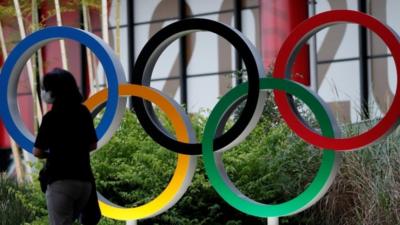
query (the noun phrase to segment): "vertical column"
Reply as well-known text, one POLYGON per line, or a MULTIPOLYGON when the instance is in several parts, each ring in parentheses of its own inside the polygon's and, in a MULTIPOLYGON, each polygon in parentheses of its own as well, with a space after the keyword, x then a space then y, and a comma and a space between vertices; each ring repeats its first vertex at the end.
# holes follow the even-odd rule
MULTIPOLYGON (((290 33, 299 23, 308 18, 308 0, 298 0, 294 1, 286 0, 270 0, 266 1, 261 1, 261 5, 262 47, 262 51, 264 59, 264 65, 268 70, 272 70, 278 52, 284 41, 290 33)), ((298 54, 294 64, 292 72, 293 76, 293 79, 306 85, 310 85, 310 77, 309 73, 310 69, 309 60, 309 48, 307 43, 298 54)))
MULTIPOLYGON (((86 46, 85 46, 81 44, 80 47, 81 68, 81 85, 82 95, 86 100, 89 95, 90 91, 90 88, 88 84, 89 75, 88 72, 88 62, 87 57, 86 46)), ((80 29, 85 30, 84 22, 83 17, 83 13, 82 7, 79 7, 79 23, 80 29)))
POLYGON ((268 220, 268 225, 279 225, 279 218, 277 217, 268 217, 267 222, 268 220))
MULTIPOLYGON (((317 44, 316 35, 312 36, 309 41, 310 48, 309 46, 310 62, 310 83, 311 89, 315 91, 316 93, 318 90, 318 70, 317 61, 318 63, 317 44)), ((309 3, 309 17, 315 16, 316 12, 316 4, 317 4, 316 0, 310 0, 309 3)))
MULTIPOLYGON (((234 25, 237 30, 242 31, 242 17, 241 13, 242 5, 242 0, 235 0, 234 3, 234 25)), ((240 73, 238 73, 238 77, 236 77, 236 83, 239 84, 243 82, 242 73, 242 68, 243 70, 242 63, 242 59, 238 51, 236 51, 235 60, 236 67, 235 70, 240 73)))
MULTIPOLYGON (((360 100, 361 114, 361 118, 362 120, 369 119, 369 106, 368 108, 369 100, 369 93, 368 70, 368 55, 367 50, 368 46, 367 37, 367 31, 365 27, 359 26, 359 46, 360 68, 360 100)), ((360 12, 367 13, 367 1, 363 0, 358 0, 358 9, 360 12)))
MULTIPOLYGON (((128 54, 128 79, 130 83, 131 83, 134 74, 133 73, 135 61, 134 50, 135 52, 134 22, 134 0, 130 0, 128 1, 127 2, 127 26, 128 42, 127 40, 128 46, 127 45, 128 49, 127 48, 128 54)), ((130 109, 134 108, 133 107, 132 102, 132 98, 134 97, 130 97, 129 106, 130 109)))
MULTIPOLYGON (((180 91, 181 97, 181 103, 187 111, 187 103, 188 105, 187 98, 187 69, 186 71, 187 65, 187 61, 186 63, 187 55, 187 48, 186 41, 187 37, 186 36, 179 38, 180 58, 180 73, 181 71, 180 85, 181 93, 180 91)), ((182 19, 186 18, 185 5, 185 0, 179 0, 178 9, 179 15, 179 19, 182 19)))
MULTIPOLYGON (((134 0, 128 0, 127 3, 127 33, 128 37, 127 44, 128 50, 127 48, 128 54, 128 79, 130 84, 131 82, 134 74, 133 73, 135 61, 135 54, 134 56, 135 48, 135 37, 134 28, 135 30, 134 23, 134 0)), ((135 220, 131 220, 133 221, 126 221, 126 225, 137 225, 137 221, 135 220)), ((129 110, 133 110, 132 97, 130 97, 129 104, 129 110)))
POLYGON ((131 220, 133 221, 126 221, 126 225, 137 225, 137 221, 135 220, 131 220))

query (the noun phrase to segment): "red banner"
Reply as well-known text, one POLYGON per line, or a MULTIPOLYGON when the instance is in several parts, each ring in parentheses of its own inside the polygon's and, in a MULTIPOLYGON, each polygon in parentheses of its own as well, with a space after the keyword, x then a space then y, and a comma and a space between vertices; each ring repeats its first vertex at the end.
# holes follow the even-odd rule
MULTIPOLYGON (((261 5, 262 49, 265 67, 269 70, 273 69, 273 66, 278 52, 283 43, 290 33, 299 23, 308 18, 308 0, 262 0, 261 5)), ((292 75, 293 79, 306 85, 310 85, 310 76, 309 53, 309 46, 305 45, 299 53, 293 66, 292 75)))

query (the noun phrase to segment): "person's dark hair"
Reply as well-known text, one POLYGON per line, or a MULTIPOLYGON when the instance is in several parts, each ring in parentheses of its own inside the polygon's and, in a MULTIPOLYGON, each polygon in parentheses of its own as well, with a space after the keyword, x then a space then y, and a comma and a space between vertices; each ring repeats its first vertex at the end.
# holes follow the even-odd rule
POLYGON ((77 104, 82 103, 83 99, 73 75, 69 71, 59 68, 55 68, 50 72, 46 74, 43 79, 43 86, 45 91, 50 91, 51 95, 54 99, 54 105, 77 104))

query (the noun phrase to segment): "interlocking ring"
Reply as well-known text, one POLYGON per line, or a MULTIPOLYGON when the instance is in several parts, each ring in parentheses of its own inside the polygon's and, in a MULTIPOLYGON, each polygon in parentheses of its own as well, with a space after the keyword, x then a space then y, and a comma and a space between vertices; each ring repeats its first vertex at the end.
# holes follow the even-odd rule
MULTIPOLYGON (((108 89, 102 90, 84 102, 94 115, 106 104, 106 109, 103 117, 96 129, 100 146, 104 145, 113 135, 120 123, 126 103, 125 96, 134 96, 134 107, 143 128, 156 142, 172 151, 179 153, 177 167, 173 176, 166 189, 157 197, 145 205, 134 208, 123 208, 112 203, 99 194, 101 211, 105 216, 122 220, 142 219, 160 214, 175 204, 184 193, 189 185, 195 170, 197 155, 202 154, 204 159, 206 171, 212 185, 223 199, 237 209, 251 215, 261 217, 279 217, 297 213, 311 206, 326 193, 336 174, 340 163, 340 154, 336 151, 356 149, 371 143, 384 136, 398 124, 400 93, 399 82, 393 103, 387 114, 374 128, 358 136, 341 139, 339 129, 330 111, 321 98, 306 87, 283 78, 290 78, 290 68, 297 52, 306 39, 321 29, 333 23, 350 22, 366 26, 378 34, 388 46, 394 57, 396 68, 400 68, 400 44, 397 37, 390 29, 374 18, 356 11, 336 10, 317 15, 306 20, 297 27, 285 42, 277 57, 273 78, 263 78, 264 70, 261 58, 257 50, 239 31, 217 22, 204 19, 187 19, 172 24, 164 28, 151 38, 140 53, 135 66, 133 83, 137 85, 126 84, 123 69, 110 47, 95 35, 78 29, 67 27, 50 27, 33 33, 17 44, 6 60, 0 75, 0 102, 7 107, 0 107, 0 116, 13 139, 26 151, 32 152, 34 137, 21 122, 16 100, 18 79, 25 63, 32 53, 51 40, 67 38, 74 40, 90 48, 97 56, 102 64, 107 77, 108 89), (263 204, 247 198, 238 190, 228 178, 221 159, 222 150, 227 150, 240 143, 256 125, 262 113, 266 89, 273 89, 279 110, 289 127, 308 143, 331 150, 323 150, 322 164, 313 181, 302 194, 287 202, 276 205, 263 204), (243 58, 248 72, 249 82, 234 88, 220 100, 213 110, 206 124, 202 141, 196 142, 194 133, 187 115, 175 101, 156 90, 141 85, 149 85, 151 74, 155 64, 162 51, 173 41, 184 35, 198 30, 212 32, 226 39, 237 49, 243 58), (321 126, 322 134, 318 134, 307 127, 298 116, 288 98, 289 94, 294 95, 305 102, 312 110, 321 126), (154 113, 150 102, 157 104, 169 117, 176 132, 176 139, 162 127, 154 113), (222 130, 231 113, 247 95, 247 101, 242 113, 232 128, 223 134, 222 130)), ((398 69, 396 74, 400 79, 400 73, 398 69)))
POLYGON ((102 147, 118 128, 123 115, 126 103, 126 98, 119 98, 118 89, 118 84, 126 82, 123 67, 111 48, 107 44, 94 34, 79 29, 68 27, 50 27, 33 33, 18 43, 10 53, 5 62, 2 69, 0 79, 0 101, 3 105, 0 108, 0 115, 10 135, 22 148, 31 153, 33 149, 33 145, 35 138, 22 122, 18 108, 17 99, 17 87, 19 78, 24 65, 33 53, 49 42, 58 39, 70 39, 86 46, 97 56, 103 67, 106 75, 109 89, 110 89, 105 112, 103 117, 96 129, 96 133, 99 138, 98 146, 102 147))
MULTIPOLYGON (((375 32, 387 45, 391 51, 396 66, 397 74, 397 80, 400 81, 400 44, 398 36, 387 26, 371 16, 356 11, 344 10, 336 10, 322 13, 310 18, 306 20, 296 27, 286 40, 278 54, 272 77, 290 79, 290 73, 296 54, 304 43, 310 36, 314 35, 320 30, 333 24, 342 23, 355 23, 368 28, 375 32)), ((299 118, 295 110, 284 92, 278 91, 274 91, 275 95, 275 101, 282 116, 290 128, 300 137, 309 143, 322 148, 327 148, 344 151, 347 150, 355 150, 359 148, 364 147, 386 136, 399 124, 400 104, 400 82, 397 82, 396 91, 392 104, 385 116, 379 123, 369 130, 357 136, 346 138, 333 138, 320 135, 309 129, 299 118)))
MULTIPOLYGON (((304 192, 295 198, 287 202, 275 205, 269 205, 260 203, 250 199, 240 192, 230 180, 224 168, 222 160, 222 152, 213 153, 213 142, 218 126, 226 111, 246 94, 248 87, 247 83, 238 86, 234 88, 220 99, 208 118, 204 131, 202 146, 205 169, 211 183, 220 196, 229 204, 239 210, 247 214, 260 217, 278 217, 291 215, 304 210, 311 206, 323 196, 329 188, 335 178, 340 162, 340 155, 334 151, 330 150, 324 150, 321 165, 319 171, 314 179, 304 192)), ((319 97, 302 85, 287 80, 270 78, 265 78, 261 80, 261 89, 264 90, 268 89, 283 90, 297 97, 309 106, 321 126, 322 134, 329 137, 339 137, 340 135, 338 127, 331 116, 327 112, 327 107, 319 97)))
MULTIPOLYGON (((262 59, 255 47, 242 33, 228 26, 218 22, 206 19, 196 19, 198 18, 179 21, 164 28, 154 35, 145 45, 139 55, 133 73, 133 84, 149 85, 152 71, 157 60, 165 48, 171 43, 178 38, 193 32, 200 31, 208 31, 216 34, 224 38, 234 46, 241 55, 248 72, 248 82, 250 87, 247 100, 242 112, 237 121, 227 132, 216 138, 215 142, 216 150, 228 149, 242 141, 256 125, 262 113, 265 98, 265 94, 259 92, 259 78, 264 77, 265 70, 262 59)), ((161 125, 156 116, 150 103, 146 102, 139 98, 134 98, 133 101, 136 114, 145 131, 159 144, 172 151, 185 154, 196 155, 201 154, 201 144, 197 143, 183 143, 175 140, 161 125)))
MULTIPOLYGON (((158 196, 147 204, 133 208, 123 208, 112 203, 103 196, 98 193, 100 209, 103 215, 110 218, 124 220, 137 220, 155 216, 167 210, 175 204, 183 195, 190 184, 195 171, 197 160, 197 156, 179 154, 175 172, 172 177, 170 182, 163 192, 158 196)), ((176 136, 179 141, 188 143, 196 141, 195 134, 187 115, 175 101, 157 90, 147 87, 137 85, 125 84, 119 85, 119 92, 121 97, 132 96, 140 97, 159 106, 161 110, 165 112, 167 116, 171 121, 173 127, 176 133, 176 136)), ((90 111, 97 111, 97 107, 102 107, 107 98, 107 89, 104 89, 94 95, 85 102, 90 111)))

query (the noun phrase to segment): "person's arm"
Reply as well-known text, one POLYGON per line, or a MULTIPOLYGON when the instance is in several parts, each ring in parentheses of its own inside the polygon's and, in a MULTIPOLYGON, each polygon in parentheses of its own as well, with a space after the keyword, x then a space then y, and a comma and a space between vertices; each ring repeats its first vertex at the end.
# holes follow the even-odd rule
POLYGON ((89 152, 91 152, 97 149, 97 144, 98 140, 92 117, 90 111, 85 107, 86 120, 85 127, 86 131, 85 132, 86 136, 89 146, 89 152))
POLYGON ((33 152, 32 152, 34 156, 40 159, 47 158, 49 153, 47 150, 49 149, 49 142, 50 136, 49 138, 49 133, 48 129, 49 129, 48 117, 45 115, 42 120, 42 122, 39 128, 39 130, 35 141, 34 146, 33 152))

